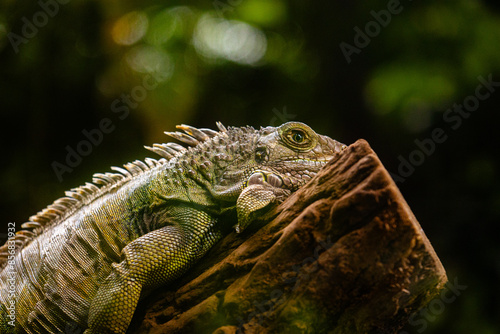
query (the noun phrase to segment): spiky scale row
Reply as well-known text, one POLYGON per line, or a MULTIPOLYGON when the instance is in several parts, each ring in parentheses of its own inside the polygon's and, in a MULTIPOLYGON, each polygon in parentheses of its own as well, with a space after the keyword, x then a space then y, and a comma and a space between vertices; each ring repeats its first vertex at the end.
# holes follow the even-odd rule
MULTIPOLYGON (((65 197, 60 198, 46 208, 35 215, 30 217, 29 220, 21 225, 22 230, 16 232, 12 240, 16 244, 15 252, 24 247, 32 240, 42 233, 46 228, 62 220, 76 210, 92 201, 96 198, 107 192, 110 187, 116 186, 133 178, 151 169, 165 164, 171 159, 181 153, 185 152, 187 148, 172 142, 168 143, 155 144, 151 147, 145 145, 145 148, 159 155, 163 159, 157 160, 150 158, 146 158, 144 162, 138 160, 126 164, 122 167, 111 166, 111 169, 117 173, 97 173, 93 175, 92 183, 87 182, 86 184, 65 192, 65 197)), ((208 139, 216 136, 221 133, 210 129, 199 129, 183 124, 176 127, 185 132, 164 132, 169 136, 191 146, 195 146, 208 139)), ((0 270, 6 266, 8 257, 8 245, 7 243, 0 247, 0 270)), ((217 126, 222 133, 228 130, 218 121, 217 126)), ((195 177, 197 172, 192 169, 187 169, 190 176, 195 177)), ((205 172, 205 177, 211 177, 210 172, 205 172)))
POLYGON ((187 149, 184 147, 174 143, 166 143, 162 144, 154 144, 153 147, 145 146, 144 147, 149 150, 167 159, 171 159, 172 158, 181 152, 183 152, 187 149))

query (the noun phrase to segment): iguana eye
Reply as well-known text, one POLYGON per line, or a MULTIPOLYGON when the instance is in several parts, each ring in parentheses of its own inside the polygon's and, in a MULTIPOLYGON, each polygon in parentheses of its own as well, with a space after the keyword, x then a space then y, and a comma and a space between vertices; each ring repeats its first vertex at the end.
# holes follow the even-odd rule
POLYGON ((296 122, 290 122, 282 125, 279 129, 279 134, 284 143, 291 148, 297 150, 302 151, 306 151, 311 149, 315 147, 317 141, 315 132, 306 125, 302 123, 296 122))
POLYGON ((292 130, 291 133, 291 139, 298 144, 302 143, 305 139, 305 134, 300 130, 292 130))

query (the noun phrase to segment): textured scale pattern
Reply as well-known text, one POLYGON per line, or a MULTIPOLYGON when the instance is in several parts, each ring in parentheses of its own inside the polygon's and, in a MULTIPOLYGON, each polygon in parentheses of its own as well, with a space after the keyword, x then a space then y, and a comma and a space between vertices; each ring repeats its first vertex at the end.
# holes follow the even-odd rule
POLYGON ((225 127, 217 122, 219 130, 199 129, 184 125, 177 126, 182 132, 165 132, 170 136, 184 143, 187 147, 174 143, 155 144, 147 149, 159 155, 159 160, 148 158, 112 168, 113 172, 95 174, 92 182, 66 192, 66 197, 60 198, 22 225, 23 229, 0 248, 0 333, 55 333, 66 332, 70 329, 85 329, 85 334, 98 333, 125 333, 141 297, 156 288, 171 282, 185 273, 219 240, 230 231, 231 226, 225 226, 220 217, 236 212, 237 221, 231 222, 237 232, 241 232, 255 217, 275 203, 280 202, 313 177, 326 162, 345 147, 339 142, 317 134, 305 124, 290 121, 277 128, 225 127))

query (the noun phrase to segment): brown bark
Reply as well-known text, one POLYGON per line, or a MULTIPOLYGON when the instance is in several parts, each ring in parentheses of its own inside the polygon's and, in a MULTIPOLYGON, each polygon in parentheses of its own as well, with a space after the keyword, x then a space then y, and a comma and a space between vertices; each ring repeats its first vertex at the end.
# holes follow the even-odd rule
POLYGON ((250 230, 238 235, 232 233, 215 246, 196 268, 178 282, 161 290, 141 303, 129 332, 134 333, 394 333, 407 322, 410 315, 424 306, 440 292, 446 282, 445 271, 419 224, 388 173, 376 155, 364 140, 359 140, 335 158, 309 183, 261 220, 267 224, 256 222, 250 230))

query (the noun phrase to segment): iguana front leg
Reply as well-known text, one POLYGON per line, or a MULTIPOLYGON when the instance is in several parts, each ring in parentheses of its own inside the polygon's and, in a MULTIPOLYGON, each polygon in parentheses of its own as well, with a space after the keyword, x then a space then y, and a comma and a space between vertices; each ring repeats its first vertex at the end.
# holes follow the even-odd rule
POLYGON ((249 178, 245 185, 245 187, 238 198, 236 208, 237 210, 238 222, 235 228, 236 232, 239 233, 245 229, 263 210, 273 203, 281 201, 284 198, 288 197, 291 191, 282 187, 283 183, 280 176, 267 172, 260 171, 252 174, 249 178))
POLYGON ((100 287, 91 304, 88 322, 89 327, 84 334, 125 333, 131 320, 142 291, 148 289, 165 284, 182 275, 193 263, 207 252, 220 238, 221 234, 215 226, 216 219, 204 212, 182 206, 176 215, 181 222, 174 225, 166 226, 148 233, 128 244, 122 251, 121 262, 112 266, 112 271, 100 287))

